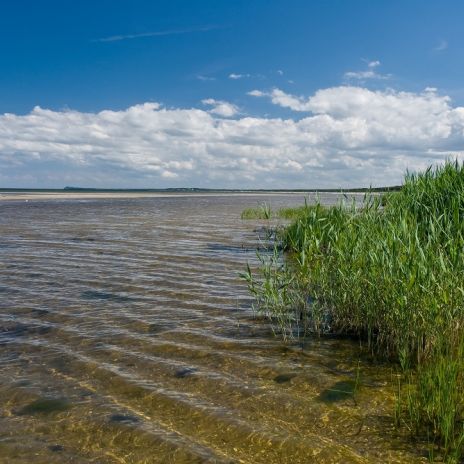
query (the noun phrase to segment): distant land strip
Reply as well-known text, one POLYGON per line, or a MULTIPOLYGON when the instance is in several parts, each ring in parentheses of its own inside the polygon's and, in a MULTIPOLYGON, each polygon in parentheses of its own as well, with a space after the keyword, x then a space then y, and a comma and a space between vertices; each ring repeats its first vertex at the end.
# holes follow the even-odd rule
POLYGON ((330 193, 347 193, 382 192, 397 191, 401 190, 402 186, 396 186, 374 187, 326 189, 325 188, 311 189, 312 188, 304 189, 220 189, 198 188, 182 188, 144 189, 128 189, 72 187, 68 186, 62 189, 54 189, 14 188, 0 188, 0 192, 35 193, 87 193, 85 192, 94 193, 256 193, 295 193, 309 193, 313 192, 330 193))

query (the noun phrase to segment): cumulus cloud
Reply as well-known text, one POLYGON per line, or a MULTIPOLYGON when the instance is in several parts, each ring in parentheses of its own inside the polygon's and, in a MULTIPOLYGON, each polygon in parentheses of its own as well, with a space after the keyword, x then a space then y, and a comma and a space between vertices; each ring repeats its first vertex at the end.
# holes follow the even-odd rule
POLYGON ((92 113, 73 111, 54 111, 37 107, 25 115, 6 114, 0 115, 0 186, 33 186, 61 187, 65 185, 112 187, 158 187, 181 186, 268 188, 307 188, 396 184, 400 182, 405 169, 420 169, 451 156, 461 157, 460 151, 464 145, 464 108, 453 106, 449 97, 440 95, 432 87, 420 93, 390 91, 372 91, 362 87, 342 86, 319 90, 310 97, 296 97, 276 88, 271 92, 256 91, 253 96, 268 97, 277 105, 297 110, 298 118, 243 117, 228 119, 212 111, 224 102, 209 99, 205 102, 212 110, 175 108, 167 109, 156 103, 146 103, 118 111, 108 110, 92 113))
POLYGON ((247 92, 247 95, 257 97, 262 97, 268 95, 267 93, 259 90, 254 90, 247 92))
POLYGON ((273 103, 282 107, 289 108, 295 111, 309 112, 311 109, 309 102, 309 100, 304 97, 300 96, 295 96, 287 93, 277 88, 273 88, 270 92, 266 92, 258 90, 253 90, 248 92, 247 95, 255 97, 269 97, 273 103))
POLYGON ((373 61, 366 61, 367 66, 365 67, 368 69, 357 71, 349 71, 344 74, 344 78, 348 80, 357 80, 364 81, 370 79, 386 80, 391 78, 391 74, 382 74, 377 72, 375 69, 381 65, 380 61, 375 60, 373 61))
POLYGON ((230 117, 235 116, 238 112, 238 107, 235 105, 225 101, 209 98, 202 100, 202 103, 212 107, 209 112, 219 116, 226 117, 230 117))

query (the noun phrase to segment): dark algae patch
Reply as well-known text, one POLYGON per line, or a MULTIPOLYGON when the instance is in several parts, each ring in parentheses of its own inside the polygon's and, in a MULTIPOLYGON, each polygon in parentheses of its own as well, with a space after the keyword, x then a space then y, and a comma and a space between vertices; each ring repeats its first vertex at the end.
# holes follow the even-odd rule
POLYGON ((47 334, 52 330, 52 326, 45 326, 31 325, 18 323, 8 326, 0 326, 0 335, 5 335, 11 337, 19 337, 31 335, 43 335, 47 334))
POLYGON ((52 445, 48 446, 48 449, 53 452, 60 452, 64 451, 64 447, 63 445, 55 444, 56 445, 52 445))
POLYGON ((132 415, 122 414, 114 414, 109 417, 109 421, 113 423, 132 424, 138 423, 140 421, 138 417, 132 415))
POLYGON ((46 415, 60 412, 65 411, 71 408, 71 404, 65 399, 57 398, 40 398, 28 404, 22 408, 18 412, 17 410, 17 415, 46 415))
POLYGON ((113 293, 93 290, 86 290, 81 293, 81 298, 87 300, 99 300, 106 301, 104 300, 115 302, 120 302, 122 303, 134 300, 130 297, 113 293))
POLYGON ((327 389, 321 392, 319 396, 319 400, 325 403, 333 403, 350 399, 354 398, 355 391, 356 385, 355 381, 349 380, 345 381, 341 381, 337 382, 327 389))
POLYGON ((147 333, 152 334, 157 334, 162 332, 167 329, 159 324, 153 323, 152 323, 148 325, 146 329, 147 333))
POLYGON ((208 243, 206 247, 209 250, 216 252, 237 253, 254 252, 254 250, 245 248, 245 247, 237 245, 226 245, 218 243, 208 243))
POLYGON ((178 370, 177 369, 174 375, 177 378, 184 378, 189 377, 196 373, 197 371, 197 369, 188 367, 187 368, 183 368, 178 370))
POLYGON ((274 382, 278 383, 279 384, 290 382, 291 380, 292 379, 298 375, 294 373, 284 373, 278 375, 273 378, 274 382))

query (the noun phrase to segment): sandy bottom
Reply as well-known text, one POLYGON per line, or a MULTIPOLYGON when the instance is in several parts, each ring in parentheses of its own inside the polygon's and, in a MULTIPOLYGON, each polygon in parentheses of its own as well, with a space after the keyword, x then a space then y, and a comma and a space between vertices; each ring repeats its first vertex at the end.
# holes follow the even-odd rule
MULTIPOLYGON (((425 444, 410 441, 408 433, 394 429, 396 383, 392 367, 363 359, 356 341, 325 339, 284 344, 274 336, 267 322, 255 316, 246 283, 238 276, 249 264, 253 272, 260 263, 255 249, 263 253, 268 221, 240 220, 241 210, 265 201, 275 209, 302 204, 304 195, 256 196, 204 195, 200 198, 190 194, 182 198, 107 200, 6 201, 0 204, 0 464, 33 464, 415 464, 427 464, 425 444)), ((334 204, 341 197, 320 195, 324 205, 334 204)), ((43 194, 35 198, 58 198, 43 194)))

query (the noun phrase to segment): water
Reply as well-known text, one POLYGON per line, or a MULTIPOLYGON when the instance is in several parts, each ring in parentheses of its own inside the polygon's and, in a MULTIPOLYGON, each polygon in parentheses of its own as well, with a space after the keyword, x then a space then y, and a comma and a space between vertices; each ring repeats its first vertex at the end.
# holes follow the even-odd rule
MULTIPOLYGON (((393 391, 389 366, 377 367, 359 360, 359 350, 355 342, 327 340, 285 346, 273 336, 266 322, 253 317, 248 291, 238 275, 248 261, 254 263, 259 221, 240 221, 240 211, 267 199, 273 207, 302 204, 302 196, 215 196, 211 195, 129 199, 4 201, 0 205, 0 463, 319 463, 424 462, 419 453, 403 436, 399 436, 392 425, 393 391), (359 391, 352 395, 359 364, 361 374, 359 391)), ((335 195, 326 195, 324 201, 334 201, 335 195)))

